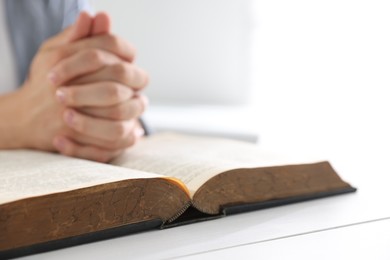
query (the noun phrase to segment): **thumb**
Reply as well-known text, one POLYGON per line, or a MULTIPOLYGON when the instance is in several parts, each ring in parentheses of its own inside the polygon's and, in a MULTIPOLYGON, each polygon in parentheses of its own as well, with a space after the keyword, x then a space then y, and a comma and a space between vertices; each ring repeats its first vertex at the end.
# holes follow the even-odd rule
POLYGON ((97 14, 93 20, 91 34, 92 35, 106 34, 110 32, 111 28, 111 21, 110 17, 107 13, 103 12, 101 12, 97 14))
POLYGON ((90 36, 92 25, 93 19, 87 12, 83 11, 84 12, 81 12, 77 20, 73 26, 72 27, 69 37, 66 39, 68 44, 69 43, 83 38, 90 36))
POLYGON ((58 34, 46 41, 44 45, 43 44, 43 49, 47 49, 57 47, 89 36, 91 32, 93 19, 87 12, 81 12, 76 22, 58 34))

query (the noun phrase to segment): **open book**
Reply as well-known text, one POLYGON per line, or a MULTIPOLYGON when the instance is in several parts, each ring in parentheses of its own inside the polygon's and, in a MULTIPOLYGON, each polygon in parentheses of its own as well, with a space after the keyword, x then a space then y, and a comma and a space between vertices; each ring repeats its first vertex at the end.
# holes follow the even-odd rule
POLYGON ((236 141, 213 138, 187 136, 167 133, 147 137, 110 164, 104 164, 47 153, 27 150, 0 151, 0 255, 13 256, 27 254, 153 228, 172 226, 234 213, 355 191, 355 189, 341 179, 328 162, 303 163, 286 160, 262 151, 255 145, 236 141))

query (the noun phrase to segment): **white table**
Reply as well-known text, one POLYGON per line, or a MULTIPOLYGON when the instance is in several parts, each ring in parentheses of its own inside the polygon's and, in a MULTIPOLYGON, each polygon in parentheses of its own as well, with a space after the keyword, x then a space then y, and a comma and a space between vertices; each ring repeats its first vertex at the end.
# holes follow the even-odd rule
POLYGON ((189 255, 183 258, 188 260, 193 259, 248 259, 256 257, 270 260, 275 259, 338 259, 390 259, 390 251, 389 247, 390 237, 390 218, 359 224, 353 224, 348 226, 332 228, 327 230, 318 231, 279 238, 272 240, 257 242, 211 251, 189 255))

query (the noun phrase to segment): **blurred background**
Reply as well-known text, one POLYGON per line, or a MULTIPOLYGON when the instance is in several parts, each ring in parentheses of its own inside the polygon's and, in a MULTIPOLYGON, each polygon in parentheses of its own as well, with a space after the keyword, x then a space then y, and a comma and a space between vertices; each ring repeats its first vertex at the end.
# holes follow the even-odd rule
POLYGON ((383 0, 334 0, 322 1, 294 0, 265 1, 259 0, 166 0, 162 1, 142 0, 112 1, 94 0, 92 4, 95 10, 105 10, 112 15, 114 32, 121 35, 135 45, 138 51, 137 63, 151 74, 151 83, 146 92, 150 98, 151 107, 146 115, 148 122, 158 130, 168 129, 233 137, 259 143, 263 146, 290 152, 302 152, 324 156, 349 155, 361 161, 373 154, 387 162, 390 129, 389 118, 390 106, 388 90, 390 83, 390 2, 383 0))

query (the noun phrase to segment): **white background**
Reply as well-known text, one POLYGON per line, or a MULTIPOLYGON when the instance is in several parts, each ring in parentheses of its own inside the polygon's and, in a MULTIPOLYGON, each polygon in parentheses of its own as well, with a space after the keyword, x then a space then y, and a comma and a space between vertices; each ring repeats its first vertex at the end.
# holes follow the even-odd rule
POLYGON ((303 144, 313 148, 319 146, 329 149, 331 153, 352 147, 363 153, 379 153, 388 156, 390 97, 389 91, 390 81, 390 3, 386 1, 353 1, 349 0, 311 1, 256 1, 256 7, 258 20, 256 64, 257 81, 255 98, 261 109, 261 119, 264 124, 264 142, 269 131, 283 143, 287 142, 296 147, 303 144), (296 140, 286 140, 291 138, 296 140))
POLYGON ((246 118, 245 122, 260 125, 261 145, 288 151, 317 152, 325 157, 348 152, 353 148, 359 161, 374 154, 378 157, 378 161, 388 161, 390 104, 388 90, 390 83, 390 2, 381 0, 344 0, 312 1, 307 0, 253 1, 224 0, 216 1, 175 0, 161 1, 111 1, 95 0, 95 10, 105 9, 113 15, 114 30, 136 44, 139 51, 139 62, 151 72, 152 83, 148 91, 152 104, 203 103, 215 104, 240 103, 250 107, 253 113, 243 113, 239 116, 222 118, 217 120, 239 121, 237 117, 246 118), (228 53, 227 49, 231 50, 231 61, 248 70, 244 71, 226 64, 226 57, 221 53, 228 53), (206 52, 207 56, 201 56, 199 52, 206 52), (185 44, 177 43, 180 38, 185 44), (199 36, 209 37, 209 41, 199 36), (250 50, 250 59, 246 58, 250 50))
POLYGON ((106 10, 113 16, 114 31, 135 45, 138 51, 138 57, 137 62, 149 72, 151 77, 151 83, 147 91, 152 102, 160 104, 242 104, 248 99, 250 83, 251 38, 254 26, 252 12, 252 4, 250 0, 239 1, 235 0, 166 0, 162 1, 150 0, 110 0, 94 0, 95 11, 106 10))

